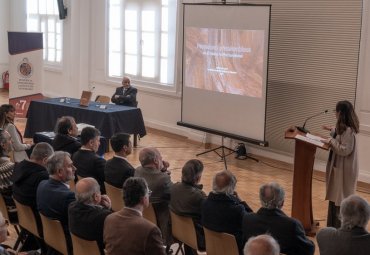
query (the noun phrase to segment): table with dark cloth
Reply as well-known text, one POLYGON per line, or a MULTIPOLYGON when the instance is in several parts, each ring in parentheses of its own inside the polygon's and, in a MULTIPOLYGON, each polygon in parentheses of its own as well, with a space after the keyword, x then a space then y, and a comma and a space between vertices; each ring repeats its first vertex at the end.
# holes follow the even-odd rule
POLYGON ((31 101, 27 114, 27 120, 24 137, 32 138, 36 132, 53 131, 57 120, 57 119, 63 116, 70 116, 74 117, 77 123, 84 123, 92 125, 101 131, 101 135, 109 139, 114 134, 118 132, 124 132, 130 134, 138 135, 142 137, 146 135, 146 131, 141 111, 139 108, 109 104, 105 104, 94 102, 90 102, 89 107, 84 107, 79 105, 80 100, 72 98, 66 100, 65 98, 54 98, 50 99, 36 100, 31 101), (103 105, 106 106, 106 110, 99 107, 103 105))

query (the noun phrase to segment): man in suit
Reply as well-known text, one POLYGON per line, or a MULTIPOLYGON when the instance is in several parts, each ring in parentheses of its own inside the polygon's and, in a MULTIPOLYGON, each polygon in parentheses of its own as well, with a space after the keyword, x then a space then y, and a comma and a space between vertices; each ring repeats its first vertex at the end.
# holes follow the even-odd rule
POLYGON ((370 206, 366 200, 356 195, 351 195, 342 201, 340 208, 341 227, 338 229, 331 227, 327 227, 320 230, 317 235, 317 240, 320 252, 321 255, 345 255, 349 254, 364 255, 370 254, 370 234, 366 229, 368 223, 370 218, 370 206))
POLYGON ((281 186, 276 183, 269 183, 261 186, 260 189, 260 199, 262 207, 255 213, 245 215, 243 221, 243 233, 244 241, 247 241, 251 237, 263 234, 268 233, 278 241, 282 253, 289 255, 293 255, 297 254, 304 255, 310 255, 314 254, 315 247, 312 241, 306 237, 302 224, 297 220, 286 215, 281 209, 283 206, 285 197, 285 193, 281 186))
POLYGON ((122 87, 117 88, 114 94, 111 99, 112 102, 119 105, 129 106, 133 107, 137 107, 137 103, 136 99, 137 89, 131 86, 130 83, 130 79, 127 77, 123 77, 122 83, 122 87))
POLYGON ((204 227, 217 232, 225 232, 235 236, 238 246, 240 255, 242 253, 243 246, 242 235, 242 227, 241 227, 243 216, 248 212, 252 212, 251 208, 244 202, 240 199, 235 191, 236 183, 237 181, 234 175, 230 171, 225 170, 217 172, 213 180, 213 189, 209 194, 207 198, 203 203, 201 208, 202 220, 202 224, 204 227))
POLYGON ((110 140, 111 146, 115 154, 112 159, 107 161, 105 167, 105 181, 110 184, 118 188, 122 188, 124 181, 128 178, 134 176, 135 168, 127 161, 127 156, 131 154, 132 150, 132 144, 130 140, 130 135, 123 133, 117 133, 112 136, 110 140))
POLYGON ((70 157, 69 153, 61 151, 56 151, 54 155, 48 158, 46 166, 49 173, 49 179, 41 181, 37 189, 37 206, 40 213, 49 218, 58 220, 61 222, 66 237, 69 254, 72 254, 72 245, 68 225, 68 207, 71 202, 75 201, 75 194, 68 188, 68 182, 74 179, 74 174, 76 170, 70 157))
POLYGON ((145 148, 140 151, 139 156, 139 160, 142 165, 135 170, 135 176, 144 178, 148 184, 148 188, 152 190, 152 194, 150 198, 150 202, 151 202, 155 211, 158 225, 162 232, 163 237, 168 248, 168 250, 172 242, 172 235, 170 225, 170 220, 168 204, 170 199, 170 188, 172 184, 168 169, 169 163, 163 160, 161 155, 159 151, 155 148, 145 148))
POLYGON ((107 195, 101 195, 99 185, 95 179, 90 177, 86 177, 78 181, 75 188, 76 201, 71 203, 68 210, 69 218, 69 228, 72 233, 81 238, 88 240, 97 241, 101 254, 104 255, 103 230, 105 218, 112 213, 111 208, 111 201, 107 195))
POLYGON ((56 135, 52 143, 52 145, 55 151, 65 151, 71 154, 72 155, 81 148, 81 143, 77 140, 78 130, 76 123, 74 118, 70 116, 63 116, 57 120, 57 125, 56 123, 55 131, 56 135))
POLYGON ((100 186, 101 191, 102 195, 106 193, 104 183, 105 179, 104 174, 104 170, 106 162, 103 158, 99 157, 96 153, 98 150, 100 143, 100 131, 95 128, 91 127, 85 127, 81 133, 81 139, 82 147, 76 152, 74 154, 72 158, 73 162, 77 169, 76 174, 81 177, 92 177, 96 179, 100 186))
POLYGON ((164 255, 165 251, 160 231, 157 226, 142 217, 143 209, 149 206, 149 201, 150 191, 146 182, 143 178, 133 177, 129 177, 125 182, 123 186, 123 195, 125 207, 121 210, 110 215, 106 218, 104 226, 104 242, 106 246, 107 255, 135 254, 158 255, 164 255))
MULTIPOLYGON (((203 228, 201 224, 201 206, 202 202, 206 199, 206 195, 202 189, 203 185, 199 184, 200 182, 203 170, 203 163, 197 159, 193 159, 186 162, 182 169, 182 173, 181 182, 176 183, 171 186, 170 208, 177 214, 183 216, 192 217, 196 231, 197 236, 198 250, 205 250, 205 246, 204 233, 203 228)), ((185 245, 185 254, 187 255, 198 254, 194 251, 189 246, 185 245)))
POLYGON ((280 253, 280 249, 279 245, 274 238, 267 234, 263 234, 255 237, 251 237, 246 244, 244 248, 244 255, 279 255, 280 253))

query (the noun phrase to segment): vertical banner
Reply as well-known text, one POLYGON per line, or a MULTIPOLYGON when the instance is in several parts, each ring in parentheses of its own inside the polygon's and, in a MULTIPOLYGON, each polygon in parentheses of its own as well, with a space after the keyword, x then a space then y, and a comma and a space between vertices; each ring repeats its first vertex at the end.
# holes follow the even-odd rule
POLYGON ((9 91, 9 103, 15 106, 16 110, 16 117, 25 117, 31 100, 43 98, 42 91, 43 55, 43 34, 37 32, 33 33, 25 32, 8 32, 8 41, 10 58, 9 77, 10 82, 9 91))

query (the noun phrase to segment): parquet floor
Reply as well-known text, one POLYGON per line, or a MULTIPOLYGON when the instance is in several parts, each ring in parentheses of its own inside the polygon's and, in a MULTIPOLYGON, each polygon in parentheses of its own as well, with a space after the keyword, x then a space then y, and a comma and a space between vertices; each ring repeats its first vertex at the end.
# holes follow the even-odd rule
MULTIPOLYGON (((224 170, 224 164, 214 152, 196 157, 196 154, 204 151, 204 145, 187 140, 186 138, 174 135, 151 129, 148 129, 148 134, 138 142, 138 147, 133 149, 133 153, 127 159, 135 166, 139 166, 138 155, 141 148, 150 146, 158 148, 162 155, 163 159, 169 161, 172 173, 171 177, 173 182, 181 181, 181 168, 186 161, 193 158, 197 158, 203 161, 205 166, 201 182, 203 183, 206 194, 211 190, 212 179, 216 171, 224 170)), ((244 160, 236 160, 233 155, 227 156, 227 163, 228 169, 234 173, 238 181, 236 189, 240 197, 244 199, 251 207, 255 212, 260 207, 258 195, 259 187, 264 183, 273 181, 278 183, 286 190, 286 199, 283 209, 289 216, 291 213, 292 185, 293 173, 293 165, 253 155, 260 160, 256 162, 250 159, 244 160)), ((313 207, 314 219, 320 221, 320 227, 326 226, 327 203, 324 199, 325 193, 325 184, 319 177, 314 177, 312 191, 313 207)), ((0 104, 7 103, 8 97, 6 92, 0 90, 0 104)), ((16 124, 20 130, 24 130, 26 119, 17 119, 16 124)), ((370 193, 358 192, 359 195, 370 201, 370 193)), ((112 152, 106 154, 106 159, 112 158, 112 152)), ((11 230, 12 236, 8 242, 14 241, 14 232, 11 230)), ((316 243, 316 250, 315 255, 319 253, 316 243)), ((370 223, 367 228, 370 230, 370 223)), ((316 242, 315 238, 310 238, 316 242)))

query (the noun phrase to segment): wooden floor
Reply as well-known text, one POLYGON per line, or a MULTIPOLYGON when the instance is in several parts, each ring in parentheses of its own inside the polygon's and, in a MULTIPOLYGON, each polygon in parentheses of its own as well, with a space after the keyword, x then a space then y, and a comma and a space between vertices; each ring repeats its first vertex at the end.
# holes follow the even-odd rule
MULTIPOLYGON (((178 136, 147 128, 148 134, 138 142, 138 147, 133 149, 133 153, 127 159, 135 166, 139 166, 138 155, 140 149, 149 146, 158 148, 162 155, 163 159, 169 161, 172 173, 171 177, 173 182, 180 181, 181 175, 181 168, 186 161, 193 158, 197 158, 203 161, 205 167, 201 182, 203 183, 205 192, 211 191, 212 179, 216 172, 224 169, 224 164, 214 152, 197 157, 196 154, 204 151, 204 145, 190 141, 183 137, 178 136)), ((227 163, 228 169, 234 173, 238 181, 236 189, 240 197, 244 199, 251 207, 255 211, 260 208, 259 197, 258 193, 260 185, 269 182, 277 182, 285 189, 286 193, 285 203, 283 209, 286 214, 291 215, 293 165, 253 155, 260 160, 256 162, 250 159, 244 160, 238 160, 234 158, 234 154, 227 157, 227 163)), ((319 221, 321 227, 326 226, 327 203, 324 199, 325 193, 325 184, 320 177, 315 176, 312 183, 312 189, 313 209, 314 219, 319 221)), ((26 119, 19 119, 15 122, 19 129, 24 130, 26 119)), ((7 103, 7 93, 0 91, 0 103, 7 103)), ((359 195, 370 201, 370 193, 358 192, 359 195)), ((112 157, 112 153, 108 153, 105 157, 108 159, 112 157)), ((316 254, 319 254, 318 249, 316 244, 316 254)), ((370 230, 370 223, 367 228, 370 230)), ((310 238, 316 242, 315 238, 310 238)))

